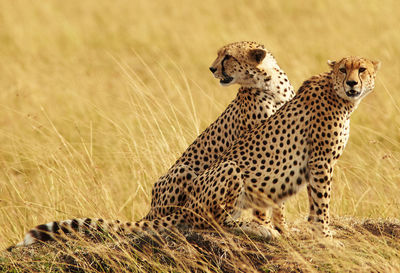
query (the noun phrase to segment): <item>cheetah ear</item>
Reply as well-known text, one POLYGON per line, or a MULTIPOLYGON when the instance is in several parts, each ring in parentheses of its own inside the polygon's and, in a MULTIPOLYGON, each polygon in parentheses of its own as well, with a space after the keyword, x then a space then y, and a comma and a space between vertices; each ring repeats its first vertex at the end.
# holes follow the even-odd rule
POLYGON ((372 61, 372 64, 374 65, 374 69, 376 73, 380 68, 381 66, 381 62, 379 61, 372 61))
POLYGON ((329 67, 333 69, 333 68, 336 63, 336 61, 334 61, 328 60, 327 63, 329 66, 329 67))
POLYGON ((249 58, 251 61, 256 63, 259 64, 262 62, 266 55, 266 51, 263 49, 251 49, 248 54, 249 58))

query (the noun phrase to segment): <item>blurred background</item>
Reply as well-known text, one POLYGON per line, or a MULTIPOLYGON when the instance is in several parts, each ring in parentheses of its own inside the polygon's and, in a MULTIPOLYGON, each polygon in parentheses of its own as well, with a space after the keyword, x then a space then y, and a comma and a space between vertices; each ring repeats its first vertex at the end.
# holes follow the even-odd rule
MULTIPOLYGON (((382 67, 378 74, 375 91, 362 102, 352 118, 351 135, 348 145, 335 170, 331 211, 333 216, 385 218, 398 217, 400 209, 400 33, 400 4, 395 0, 381 1, 317 1, 238 1, 184 1, 180 0, 88 1, 0 1, 0 249, 17 242, 28 228, 44 222, 81 216, 136 220, 145 215, 150 205, 151 186, 174 162, 199 133, 214 121, 236 94, 238 86, 222 87, 208 70, 219 48, 228 43, 244 40, 256 41, 265 45, 274 55, 296 89, 309 77, 328 70, 326 61, 350 55, 362 56, 382 61, 382 67)), ((289 221, 305 218, 308 207, 304 192, 288 201, 287 213, 289 221)))

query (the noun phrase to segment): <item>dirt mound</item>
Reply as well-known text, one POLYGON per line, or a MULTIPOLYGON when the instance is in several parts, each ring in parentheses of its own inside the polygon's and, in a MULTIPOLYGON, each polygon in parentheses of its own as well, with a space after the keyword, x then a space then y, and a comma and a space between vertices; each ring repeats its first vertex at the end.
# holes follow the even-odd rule
POLYGON ((167 233, 152 237, 148 236, 128 236, 118 239, 105 236, 89 240, 69 240, 65 242, 52 242, 46 245, 37 244, 30 247, 13 249, 12 252, 2 252, 1 257, 0 272, 7 272, 11 270, 22 272, 47 271, 80 272, 217 272, 308 272, 325 270, 331 272, 337 272, 342 266, 346 266, 348 271, 358 271, 373 270, 384 271, 398 267, 388 268, 388 262, 397 261, 400 266, 400 257, 394 253, 400 253, 400 224, 398 220, 380 220, 344 218, 339 218, 332 221, 332 229, 335 233, 335 241, 340 241, 340 246, 318 239, 313 239, 311 234, 307 232, 305 223, 293 225, 298 231, 285 238, 267 241, 262 238, 227 232, 222 233, 214 232, 200 232, 186 231, 176 235, 167 233))

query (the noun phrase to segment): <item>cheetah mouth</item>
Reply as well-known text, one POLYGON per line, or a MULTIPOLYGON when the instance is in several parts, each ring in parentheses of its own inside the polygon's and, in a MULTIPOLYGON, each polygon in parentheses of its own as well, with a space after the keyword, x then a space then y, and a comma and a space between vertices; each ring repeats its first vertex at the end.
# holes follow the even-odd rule
POLYGON ((226 77, 222 79, 220 79, 220 83, 221 85, 225 85, 230 83, 232 82, 234 78, 229 76, 226 77))
POLYGON ((348 91, 346 91, 346 95, 349 97, 353 98, 358 96, 362 93, 360 92, 352 89, 348 91))

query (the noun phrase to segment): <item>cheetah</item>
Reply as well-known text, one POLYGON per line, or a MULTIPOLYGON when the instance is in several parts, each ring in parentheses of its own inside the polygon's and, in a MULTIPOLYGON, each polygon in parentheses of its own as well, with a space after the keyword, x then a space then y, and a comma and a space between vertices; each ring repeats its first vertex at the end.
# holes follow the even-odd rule
POLYGON ((227 148, 246 132, 260 124, 262 120, 266 119, 274 113, 285 103, 295 96, 294 90, 285 73, 278 65, 272 54, 266 50, 263 45, 253 42, 246 41, 229 44, 219 49, 217 57, 209 69, 213 74, 215 78, 220 79, 220 84, 226 86, 236 83, 241 85, 236 98, 232 101, 218 119, 207 128, 187 149, 169 170, 166 175, 162 176, 154 185, 152 191, 151 209, 144 219, 149 220, 171 214, 179 207, 183 206, 187 198, 186 191, 190 192, 193 188, 192 181, 199 175, 209 168, 227 148))
MULTIPOLYGON (((164 176, 160 177, 153 187, 150 212, 140 221, 149 221, 170 215, 188 202, 190 194, 194 187, 193 181, 206 170, 240 137, 250 130, 260 125, 262 120, 266 120, 283 105, 294 97, 295 93, 285 73, 278 65, 272 54, 262 45, 255 42, 244 41, 229 44, 219 49, 217 57, 209 69, 213 74, 215 78, 219 79, 222 86, 237 84, 241 86, 235 98, 217 120, 204 130, 186 150, 164 176)), ((58 232, 61 226, 70 226, 76 228, 83 225, 88 226, 98 221, 76 219, 63 221, 60 225, 55 222, 38 226, 37 230, 58 232)), ((283 229, 283 204, 281 206, 273 210, 273 219, 277 229, 283 229)), ((30 231, 36 239, 44 240, 52 238, 45 233, 30 231)), ((268 220, 262 212, 257 211, 253 212, 267 222, 268 220)), ((25 242, 31 242, 26 237, 25 242)))

